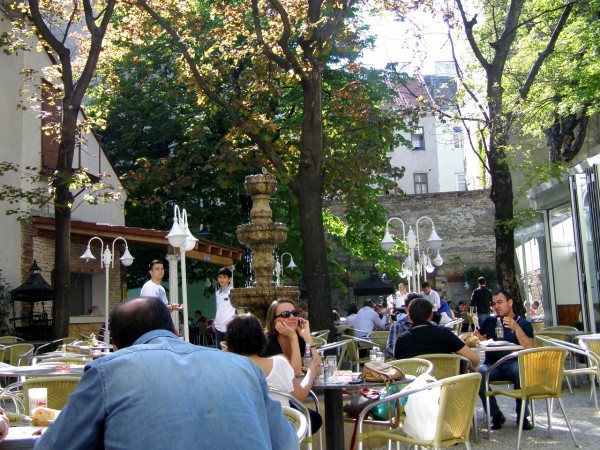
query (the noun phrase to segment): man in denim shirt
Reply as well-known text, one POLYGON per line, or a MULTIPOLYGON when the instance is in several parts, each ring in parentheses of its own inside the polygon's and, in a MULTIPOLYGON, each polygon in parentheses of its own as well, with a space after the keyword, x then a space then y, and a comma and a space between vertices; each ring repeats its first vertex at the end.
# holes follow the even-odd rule
POLYGON ((165 304, 155 297, 143 297, 117 305, 110 314, 110 324, 113 343, 120 350, 87 364, 81 381, 57 419, 36 443, 35 449, 106 449, 151 450, 205 448, 250 449, 284 449, 299 448, 295 430, 282 413, 280 403, 269 398, 266 380, 260 368, 242 356, 190 344, 180 340, 173 332, 173 322, 165 304))

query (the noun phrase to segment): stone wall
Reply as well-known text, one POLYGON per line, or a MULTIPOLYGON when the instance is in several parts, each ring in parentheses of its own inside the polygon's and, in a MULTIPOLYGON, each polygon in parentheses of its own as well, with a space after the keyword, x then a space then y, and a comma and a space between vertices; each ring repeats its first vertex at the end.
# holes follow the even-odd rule
MULTIPOLYGON (((387 217, 398 217, 404 221, 406 227, 412 226, 414 231, 417 220, 425 215, 433 219, 438 235, 444 240, 440 253, 445 263, 427 278, 440 294, 445 293, 455 302, 469 299, 473 288, 466 290, 464 286, 464 273, 466 269, 473 266, 495 268, 495 240, 493 231, 494 215, 494 207, 487 190, 401 196, 393 195, 380 197, 381 203, 389 213, 387 217)), ((430 221, 424 219, 419 222, 419 236, 422 249, 430 233, 430 221)), ((344 307, 352 296, 335 291, 333 304, 344 307)), ((400 224, 396 221, 392 221, 395 226, 400 224)), ((432 260, 436 254, 430 254, 432 260)))

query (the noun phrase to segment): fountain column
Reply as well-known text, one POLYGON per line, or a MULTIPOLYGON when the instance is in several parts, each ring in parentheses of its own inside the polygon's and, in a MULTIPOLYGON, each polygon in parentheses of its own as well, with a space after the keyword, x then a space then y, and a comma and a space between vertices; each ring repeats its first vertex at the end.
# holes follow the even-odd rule
POLYGON ((251 219, 250 223, 239 225, 236 231, 239 242, 252 249, 251 269, 255 275, 255 281, 253 286, 245 288, 233 288, 230 296, 233 307, 246 309, 252 312, 264 325, 267 309, 271 303, 278 298, 285 297, 297 301, 300 293, 296 286, 276 286, 273 280, 273 272, 276 264, 273 254, 276 245, 286 241, 288 228, 285 224, 272 222, 272 211, 269 204, 272 196, 277 190, 277 181, 274 175, 270 174, 263 168, 262 174, 247 176, 245 180, 245 189, 252 199, 251 219))

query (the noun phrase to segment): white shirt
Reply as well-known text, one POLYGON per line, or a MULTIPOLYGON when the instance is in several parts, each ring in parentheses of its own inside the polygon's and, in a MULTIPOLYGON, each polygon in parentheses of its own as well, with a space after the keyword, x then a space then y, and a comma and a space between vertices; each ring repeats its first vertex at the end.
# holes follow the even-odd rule
POLYGON ((235 316, 236 312, 235 308, 231 305, 230 296, 231 287, 230 285, 223 291, 219 288, 216 292, 216 315, 214 321, 215 328, 219 331, 225 333, 227 325, 232 319, 235 316))
POLYGON ((140 297, 156 297, 160 299, 163 303, 168 304, 168 301, 165 288, 161 285, 156 283, 149 279, 143 286, 140 292, 140 297))
POLYGON ((404 308, 405 304, 405 300, 408 294, 401 294, 398 290, 396 293, 388 296, 386 300, 387 304, 387 308, 389 312, 394 313, 396 309, 404 308))
POLYGON ((433 311, 438 311, 441 305, 441 300, 439 295, 435 290, 431 289, 429 295, 428 295, 423 291, 421 291, 420 295, 424 298, 428 300, 432 303, 433 309, 433 311))
MULTIPOLYGON (((294 390, 292 380, 295 375, 292 367, 286 357, 282 355, 276 355, 271 358, 273 362, 272 370, 266 378, 269 387, 275 388, 291 394, 294 390)), ((289 406, 289 400, 285 397, 269 391, 269 395, 272 399, 280 402, 282 406, 289 406)))
POLYGON ((357 312, 355 323, 354 322, 355 333, 357 337, 364 337, 366 336, 377 328, 384 329, 386 325, 386 317, 384 316, 380 318, 379 314, 370 306, 365 306, 357 312))

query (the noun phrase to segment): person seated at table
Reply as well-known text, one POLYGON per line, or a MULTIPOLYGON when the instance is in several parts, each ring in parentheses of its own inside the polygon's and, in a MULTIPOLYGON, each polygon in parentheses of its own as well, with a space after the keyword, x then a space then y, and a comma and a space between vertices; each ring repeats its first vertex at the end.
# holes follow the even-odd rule
POLYGON ((530 309, 530 315, 533 321, 537 322, 538 321, 543 321, 544 319, 544 311, 542 306, 539 301, 533 301, 533 302, 530 309))
MULTIPOLYGON (((509 291, 500 291, 492 297, 492 306, 495 316, 488 317, 479 325, 479 329, 473 333, 481 340, 497 338, 495 329, 498 317, 502 319, 503 329, 503 336, 501 340, 520 345, 526 349, 534 347, 533 332, 533 327, 530 322, 525 319, 525 308, 521 303, 517 304, 509 291)), ((494 369, 490 374, 489 381, 505 380, 513 382, 515 390, 520 388, 520 383, 518 359, 514 358, 506 361, 494 369)), ((490 366, 511 352, 509 351, 486 352, 484 363, 480 366, 479 371, 483 377, 479 395, 486 409, 485 385, 484 380, 490 366)), ((505 417, 498 407, 496 399, 492 396, 490 400, 491 428, 495 430, 500 429, 505 421, 505 417)), ((524 411, 526 415, 523 422, 523 430, 532 430, 532 425, 527 418, 529 414, 527 403, 524 411)), ((521 400, 516 400, 517 424, 519 423, 521 400)))
POLYGON ((358 337, 366 337, 371 332, 379 329, 383 331, 386 327, 386 317, 384 313, 386 311, 377 310, 372 299, 368 298, 364 300, 364 306, 357 313, 354 327, 355 329, 355 335, 358 337))
POLYGON ((1 442, 5 439, 8 434, 10 426, 10 422, 3 409, 1 407, 0 410, 0 442, 1 442))
POLYGON ((282 354, 287 358, 294 370, 296 376, 302 375, 302 361, 307 345, 314 346, 313 338, 310 330, 309 321, 304 319, 299 319, 299 311, 295 302, 287 298, 282 298, 272 302, 267 311, 266 318, 267 337, 268 341, 266 349, 261 356, 267 357, 282 354))
POLYGON ((453 320, 452 315, 452 313, 448 304, 444 299, 440 300, 440 307, 438 311, 440 318, 438 324, 443 325, 453 320))
MULTIPOLYGON (((307 398, 320 369, 321 358, 316 349, 311 348, 312 360, 302 381, 298 381, 295 376, 294 371, 286 357, 280 354, 270 357, 260 357, 267 345, 267 339, 260 323, 257 318, 250 314, 243 314, 235 317, 228 323, 226 333, 227 351, 245 356, 258 365, 266 376, 268 385, 291 394, 302 402, 307 398)), ((311 420, 311 434, 317 433, 323 421, 319 413, 309 409, 311 420)), ((271 391, 270 396, 285 406, 290 406, 289 400, 283 396, 279 396, 271 391)))
POLYGON ((300 301, 297 303, 297 307, 299 312, 299 317, 302 319, 308 320, 309 315, 308 304, 306 301, 300 301))
POLYGON ((207 317, 203 315, 201 310, 195 310, 195 314, 194 312, 195 317, 195 321, 199 323, 208 323, 208 321, 207 317))
POLYGON ((397 320, 390 327, 386 351, 388 357, 393 357, 395 343, 399 335, 411 328, 412 324, 408 315, 408 309, 411 302, 417 298, 423 298, 417 293, 408 293, 403 300, 404 304, 403 313, 397 315, 397 320))
POLYGON ((410 303, 408 315, 412 323, 412 327, 403 333, 397 338, 394 349, 394 358, 399 359, 412 358, 421 355, 437 353, 455 353, 467 359, 471 364, 473 371, 476 371, 479 364, 479 355, 468 347, 464 342, 449 329, 431 324, 433 313, 433 305, 427 300, 423 298, 416 298, 410 303))
POLYGON ((299 448, 295 429, 285 417, 278 402, 270 398, 264 372, 247 358, 205 347, 193 345, 178 338, 167 306, 159 298, 141 297, 119 304, 111 311, 109 325, 114 344, 118 351, 87 364, 81 380, 58 417, 35 443, 37 450, 77 449, 86 450, 98 448, 110 449, 151 450, 203 448, 230 448, 262 450, 268 448, 299 448))

